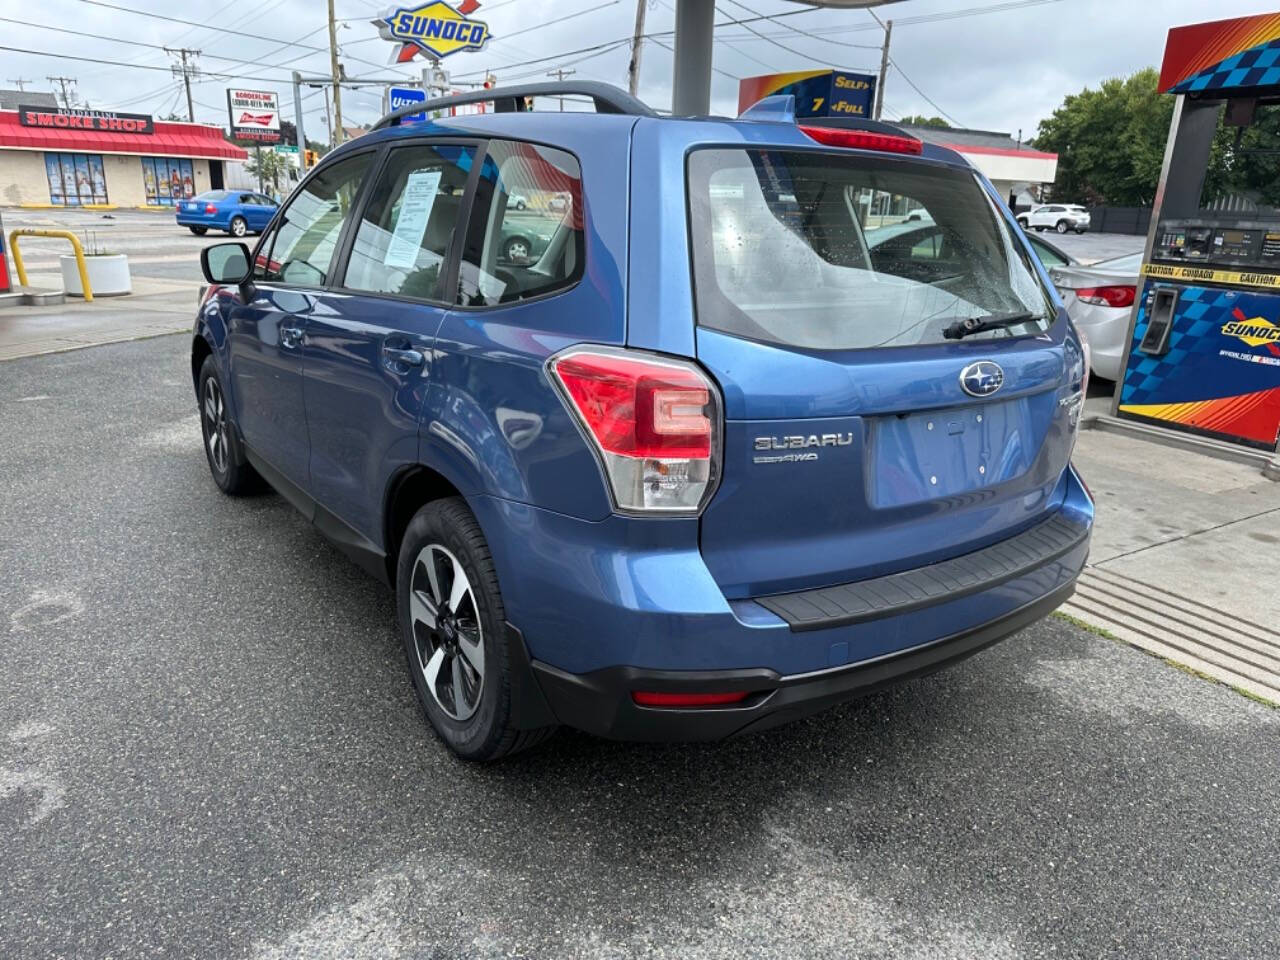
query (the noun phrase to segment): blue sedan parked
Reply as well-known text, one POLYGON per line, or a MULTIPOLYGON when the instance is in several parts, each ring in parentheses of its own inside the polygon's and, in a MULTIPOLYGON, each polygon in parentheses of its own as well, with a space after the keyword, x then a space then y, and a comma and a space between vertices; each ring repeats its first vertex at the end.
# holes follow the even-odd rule
POLYGON ((259 193, 242 191, 216 190, 206 192, 188 200, 179 201, 176 210, 176 222, 181 226, 187 226, 195 235, 203 235, 210 229, 222 230, 233 236, 242 237, 251 232, 262 232, 271 220, 278 206, 271 198, 259 193))

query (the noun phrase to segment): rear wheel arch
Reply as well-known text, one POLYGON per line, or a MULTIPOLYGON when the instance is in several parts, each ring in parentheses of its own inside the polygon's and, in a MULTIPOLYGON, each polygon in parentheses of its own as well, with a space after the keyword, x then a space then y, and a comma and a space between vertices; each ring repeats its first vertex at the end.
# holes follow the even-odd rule
POLYGON ((424 464, 417 464, 398 471, 388 484, 383 511, 383 524, 384 550, 390 583, 395 584, 400 546, 405 532, 416 513, 428 503, 445 498, 463 496, 458 487, 441 473, 424 464))
POLYGON ((191 368, 194 388, 198 389, 201 369, 206 358, 214 353, 213 347, 203 335, 198 334, 193 337, 191 356, 191 368))

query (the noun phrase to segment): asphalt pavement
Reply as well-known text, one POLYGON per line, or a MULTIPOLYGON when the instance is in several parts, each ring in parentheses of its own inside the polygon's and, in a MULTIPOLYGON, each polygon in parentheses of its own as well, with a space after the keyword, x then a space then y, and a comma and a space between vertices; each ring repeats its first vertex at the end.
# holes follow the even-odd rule
POLYGON ((1255 958, 1280 955, 1280 712, 1059 619, 1049 619, 954 669, 766 734, 710 746, 614 744, 563 731, 538 750, 491 767, 457 763, 421 719, 401 655, 391 595, 336 553, 276 495, 233 501, 212 486, 201 450, 184 335, 0 362, 0 638, 5 642, 0 708, 0 957, 365 958, 576 957, 1255 958))

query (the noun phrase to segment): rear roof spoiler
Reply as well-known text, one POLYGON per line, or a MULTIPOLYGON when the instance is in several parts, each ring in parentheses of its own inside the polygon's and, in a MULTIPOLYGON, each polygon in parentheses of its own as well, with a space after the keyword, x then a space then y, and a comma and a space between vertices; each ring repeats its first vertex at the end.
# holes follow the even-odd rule
POLYGON ((404 117, 441 109, 493 101, 496 112, 525 112, 525 98, 540 96, 581 96, 590 98, 594 103, 596 112, 651 117, 656 117, 657 113, 638 99, 610 84, 593 81, 560 82, 545 81, 467 92, 410 104, 388 113, 375 124, 374 130, 399 125, 404 117))

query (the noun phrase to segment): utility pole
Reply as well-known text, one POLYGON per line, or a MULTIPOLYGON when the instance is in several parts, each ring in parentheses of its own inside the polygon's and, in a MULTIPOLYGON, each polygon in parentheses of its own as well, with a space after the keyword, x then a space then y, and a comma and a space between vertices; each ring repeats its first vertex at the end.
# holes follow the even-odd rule
POLYGON ((165 52, 171 55, 180 57, 181 63, 172 65, 171 69, 172 75, 182 77, 185 88, 188 110, 188 121, 194 123, 194 111, 191 87, 191 78, 199 75, 199 69, 194 63, 195 58, 201 55, 201 51, 187 48, 172 49, 165 47, 165 52), (192 62, 188 64, 188 56, 192 62))
POLYGON ((294 102, 296 145, 299 152, 299 166, 300 176, 304 176, 308 170, 307 159, 307 143, 303 125, 303 112, 301 104, 301 74, 297 71, 292 71, 292 79, 294 102))
POLYGON ((76 78, 57 76, 47 76, 46 79, 60 86, 62 103, 65 109, 71 109, 72 105, 71 96, 68 91, 68 85, 75 87, 77 82, 76 78))
POLYGON ((637 8, 630 63, 628 69, 628 88, 631 95, 636 97, 638 89, 642 43, 648 0, 637 0, 637 8))
MULTIPOLYGON (((546 75, 550 77, 554 77, 562 83, 566 76, 575 74, 577 70, 571 69, 566 70, 561 68, 552 71, 548 71, 546 75)), ((559 111, 563 112, 563 106, 564 102, 563 97, 559 98, 559 111)))
POLYGON ((340 84, 341 74, 336 37, 336 25, 334 5, 334 0, 328 0, 328 31, 330 51, 334 115, 334 145, 339 145, 343 142, 344 132, 342 126, 342 118, 340 84))
POLYGON ((8 79, 7 82, 15 84, 17 87, 19 92, 25 92, 25 85, 34 81, 22 77, 14 79, 8 79))
POLYGON ((885 86, 889 61, 890 40, 893 20, 889 20, 883 23, 884 31, 881 62, 875 95, 874 112, 873 119, 880 120, 882 112, 885 86))

